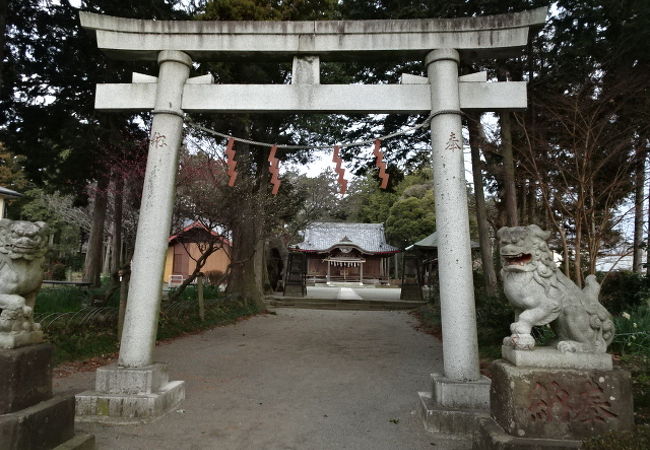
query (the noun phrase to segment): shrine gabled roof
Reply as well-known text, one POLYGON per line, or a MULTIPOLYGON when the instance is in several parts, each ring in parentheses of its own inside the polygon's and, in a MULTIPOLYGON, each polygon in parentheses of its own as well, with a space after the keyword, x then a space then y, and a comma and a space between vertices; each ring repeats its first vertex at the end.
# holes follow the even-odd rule
POLYGON ((304 232, 304 241, 296 245, 295 249, 300 251, 315 252, 325 252, 339 245, 347 245, 356 247, 363 252, 371 254, 384 253, 394 253, 399 252, 399 249, 386 243, 383 224, 322 222, 315 222, 308 226, 304 232))
MULTIPOLYGON (((221 240, 224 244, 229 246, 231 245, 229 240, 225 238, 214 230, 208 230, 208 228, 199 221, 195 221, 167 239, 170 245, 175 241, 187 234, 193 231, 197 231, 212 235, 212 236, 221 240)), ((196 238, 196 234, 194 237, 196 238)))
MULTIPOLYGON (((438 248, 438 240, 437 233, 435 230, 433 233, 419 241, 409 246, 404 250, 408 251, 414 249, 418 249, 429 250, 438 248)), ((471 248, 480 248, 480 244, 474 241, 470 241, 471 248)))
POLYGON ((19 198, 24 196, 24 195, 10 189, 0 186, 0 197, 11 198, 19 198))

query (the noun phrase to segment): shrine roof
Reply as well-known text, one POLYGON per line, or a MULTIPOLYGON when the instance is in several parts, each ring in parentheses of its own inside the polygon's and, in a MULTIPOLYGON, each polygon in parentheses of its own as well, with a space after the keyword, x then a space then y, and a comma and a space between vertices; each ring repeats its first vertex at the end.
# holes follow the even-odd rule
POLYGON ((304 241, 294 247, 296 250, 308 252, 325 252, 339 245, 347 245, 356 247, 363 252, 371 254, 386 253, 396 253, 401 250, 388 244, 385 239, 384 226, 380 223, 347 223, 325 222, 315 222, 308 226, 304 232, 304 241))
POLYGON ((24 195, 10 189, 0 186, 0 197, 9 198, 19 198, 24 196, 24 195))
POLYGON ((214 230, 208 230, 208 228, 199 221, 195 221, 188 225, 178 232, 168 238, 168 243, 171 244, 178 240, 186 239, 189 242, 196 242, 205 240, 204 236, 208 234, 222 241, 225 245, 230 246, 230 241, 214 230))

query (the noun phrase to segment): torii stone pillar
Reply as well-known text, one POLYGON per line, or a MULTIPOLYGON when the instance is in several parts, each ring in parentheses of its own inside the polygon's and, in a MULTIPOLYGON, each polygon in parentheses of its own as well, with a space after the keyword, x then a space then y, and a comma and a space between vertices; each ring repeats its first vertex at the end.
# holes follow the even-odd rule
POLYGON ((444 374, 432 373, 432 393, 420 392, 421 410, 426 427, 431 431, 443 433, 464 433, 463 427, 470 428, 476 423, 474 417, 489 408, 490 380, 480 374, 474 297, 468 209, 464 164, 458 69, 459 53, 454 49, 439 49, 430 52, 425 59, 431 92, 432 118, 431 124, 432 154, 438 248, 440 296, 443 349, 444 374))
POLYGON ((458 68, 459 53, 452 49, 433 50, 425 59, 431 90, 433 120, 431 124, 433 170, 438 248, 443 348, 449 350, 444 352, 444 377, 457 381, 477 381, 480 376, 471 259, 471 249, 462 139, 462 128, 459 95, 458 68))
POLYGON ((165 363, 153 363, 153 350, 155 345, 161 297, 161 288, 167 244, 175 195, 175 181, 183 126, 182 95, 192 62, 188 54, 178 51, 161 51, 158 56, 159 73, 144 183, 129 289, 129 300, 127 304, 118 364, 97 369, 95 390, 77 394, 77 419, 87 421, 101 421, 113 423, 127 423, 151 420, 178 405, 185 397, 184 381, 169 382, 165 363))
POLYGON ((163 275, 165 256, 176 190, 175 181, 178 164, 178 155, 182 137, 183 113, 181 106, 183 88, 188 78, 192 60, 187 54, 177 51, 161 51, 158 60, 160 67, 156 93, 156 101, 150 136, 150 142, 133 261, 133 266, 129 286, 129 298, 136 300, 127 303, 126 313, 120 350, 119 367, 135 368, 150 365, 156 338, 161 295, 160 285, 163 275))

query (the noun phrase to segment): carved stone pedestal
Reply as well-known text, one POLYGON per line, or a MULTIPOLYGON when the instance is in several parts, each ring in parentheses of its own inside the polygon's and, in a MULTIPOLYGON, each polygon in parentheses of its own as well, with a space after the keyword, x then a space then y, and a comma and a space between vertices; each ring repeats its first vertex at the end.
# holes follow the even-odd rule
POLYGON ((61 448, 90 450, 94 448, 94 437, 86 434, 74 434, 74 397, 52 396, 52 369, 51 362, 52 348, 50 344, 38 344, 7 350, 0 350, 0 424, 0 450, 21 450, 61 448))
MULTIPOLYGON (((491 418, 481 421, 479 438, 475 440, 474 449, 480 450, 489 449, 510 450, 531 448, 538 449, 555 449, 578 448, 582 440, 608 432, 632 429, 633 423, 632 393, 629 373, 622 370, 580 369, 516 366, 510 361, 498 360, 493 365, 493 380, 490 394, 491 402, 491 418)), ((601 356, 592 362, 596 365, 606 364, 601 356)), ((559 353, 553 357, 563 358, 572 356, 559 353)), ((583 356, 583 366, 588 358, 583 356)))
POLYGON ((115 364, 97 369, 95 391, 82 392, 76 396, 76 420, 84 422, 97 422, 115 424, 129 424, 150 422, 160 417, 180 404, 185 397, 185 386, 183 381, 169 381, 166 365, 162 363, 156 363, 142 368, 125 368, 119 367, 115 364))

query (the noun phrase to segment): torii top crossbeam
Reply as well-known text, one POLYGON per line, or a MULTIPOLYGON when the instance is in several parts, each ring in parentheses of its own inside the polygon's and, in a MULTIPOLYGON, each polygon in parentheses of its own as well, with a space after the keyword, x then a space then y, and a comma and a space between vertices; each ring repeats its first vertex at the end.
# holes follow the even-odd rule
MULTIPOLYGON (((181 109, 186 112, 234 112, 262 113, 266 112, 359 113, 423 113, 431 111, 430 89, 426 78, 407 76, 401 85, 321 85, 319 81, 319 60, 388 58, 392 57, 422 59, 435 48, 453 48, 467 59, 489 56, 514 54, 527 43, 531 28, 540 26, 544 22, 546 8, 494 16, 448 19, 283 22, 263 21, 159 21, 128 19, 81 12, 81 25, 95 33, 99 47, 112 57, 127 59, 156 60, 162 51, 179 51, 189 56, 193 61, 226 59, 285 60, 295 59, 291 85, 236 85, 212 84, 209 76, 191 79, 184 85, 181 109)), ((462 110, 489 111, 522 109, 526 107, 525 82, 487 83, 486 73, 460 77, 460 106, 462 110)), ((96 109, 109 111, 153 109, 156 99, 156 78, 136 75, 131 84, 101 84, 97 86, 96 109)))
POLYGON ((537 27, 544 23, 547 7, 522 12, 490 16, 446 19, 334 21, 158 21, 121 18, 84 12, 80 13, 82 27, 95 31, 99 47, 115 58, 155 60, 161 50, 177 50, 187 53, 194 61, 246 58, 270 60, 286 60, 298 55, 315 55, 324 60, 339 60, 349 58, 383 58, 388 55, 421 59, 434 48, 453 48, 468 58, 507 56, 527 44, 531 27, 537 27))

